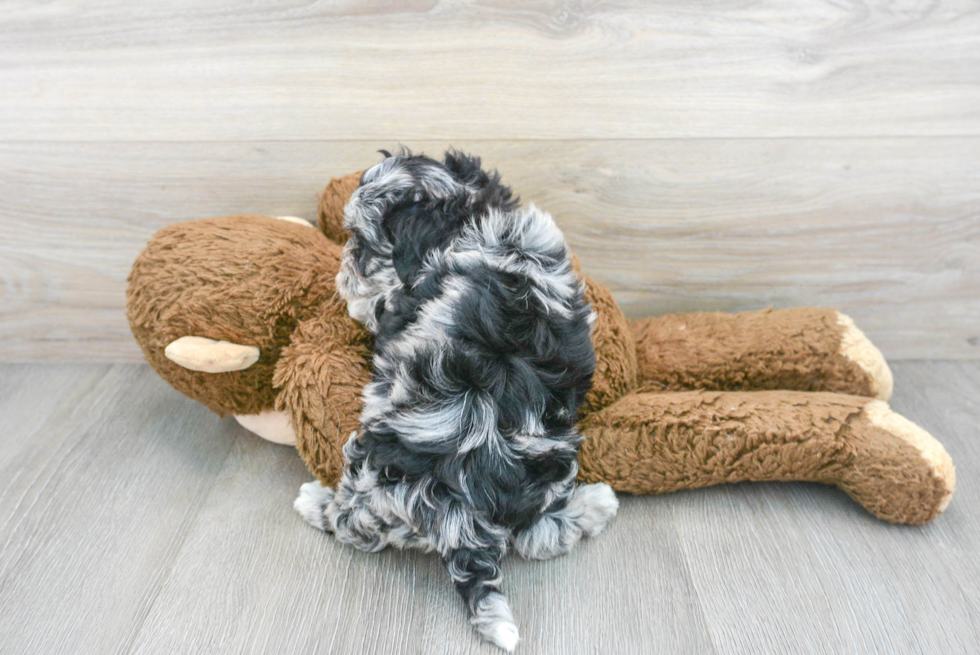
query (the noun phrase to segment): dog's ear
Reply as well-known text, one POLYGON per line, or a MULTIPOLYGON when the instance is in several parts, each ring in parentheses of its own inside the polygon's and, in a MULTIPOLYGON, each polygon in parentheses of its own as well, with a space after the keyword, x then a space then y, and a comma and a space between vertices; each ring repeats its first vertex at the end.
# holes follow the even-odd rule
POLYGON ((461 151, 451 148, 445 153, 444 166, 459 182, 477 190, 476 202, 486 208, 495 208, 505 211, 511 211, 519 206, 519 200, 508 186, 501 183, 499 173, 494 169, 486 170, 482 168, 480 157, 469 155, 461 151))
POLYGON ((489 177, 487 173, 482 169, 480 157, 470 155, 451 147, 444 155, 444 166, 458 181, 469 186, 481 188, 487 184, 489 177))
POLYGON ((392 245, 392 255, 394 268, 401 282, 407 286, 412 286, 417 278, 427 254, 432 251, 445 248, 453 237, 458 234, 461 222, 458 216, 442 207, 434 207, 423 200, 407 199, 392 208, 385 218, 384 227, 392 245))

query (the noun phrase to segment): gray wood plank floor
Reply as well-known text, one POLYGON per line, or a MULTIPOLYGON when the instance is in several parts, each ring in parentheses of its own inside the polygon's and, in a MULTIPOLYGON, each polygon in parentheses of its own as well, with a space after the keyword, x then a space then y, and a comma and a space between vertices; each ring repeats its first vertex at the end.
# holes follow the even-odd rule
MULTIPOLYGON (((309 477, 294 450, 266 443, 172 391, 146 365, 5 364, 0 375, 0 653, 495 653, 475 639, 440 563, 432 556, 394 551, 370 556, 341 546, 302 523, 289 506, 300 484, 309 477)), ((980 561, 980 494, 976 481, 980 468, 980 362, 900 362, 895 365, 897 389, 892 406, 941 438, 958 466, 958 491, 948 511, 930 525, 911 529, 878 522, 836 489, 805 484, 747 484, 653 497, 623 497, 621 513, 604 534, 558 560, 536 564, 509 557, 504 566, 505 581, 523 632, 523 653, 964 653, 980 651, 980 561)))

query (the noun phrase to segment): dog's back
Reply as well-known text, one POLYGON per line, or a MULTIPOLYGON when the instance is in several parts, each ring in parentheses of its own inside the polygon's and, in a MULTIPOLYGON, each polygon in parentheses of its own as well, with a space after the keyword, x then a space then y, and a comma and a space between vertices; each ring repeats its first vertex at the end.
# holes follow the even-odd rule
POLYGON ((527 526, 554 495, 553 487, 566 485, 575 474, 579 437, 574 427, 578 409, 589 387, 595 361, 589 334, 591 312, 572 268, 562 235, 549 216, 532 208, 505 212, 493 211, 464 226, 444 250, 429 253, 413 286, 385 306, 377 336, 374 382, 366 389, 362 444, 397 477, 417 482, 429 475, 442 493, 466 503, 495 524, 517 531, 527 526))

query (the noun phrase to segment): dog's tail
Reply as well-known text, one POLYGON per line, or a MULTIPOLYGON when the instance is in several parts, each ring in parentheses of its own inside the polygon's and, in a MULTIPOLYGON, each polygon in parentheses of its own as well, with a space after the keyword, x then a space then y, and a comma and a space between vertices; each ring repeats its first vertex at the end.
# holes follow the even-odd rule
POLYGON ((487 550, 460 549, 452 551, 444 559, 449 574, 468 609, 471 623, 482 637, 509 652, 513 651, 519 640, 519 633, 506 597, 500 591, 501 578, 500 567, 501 551, 492 548, 487 550))

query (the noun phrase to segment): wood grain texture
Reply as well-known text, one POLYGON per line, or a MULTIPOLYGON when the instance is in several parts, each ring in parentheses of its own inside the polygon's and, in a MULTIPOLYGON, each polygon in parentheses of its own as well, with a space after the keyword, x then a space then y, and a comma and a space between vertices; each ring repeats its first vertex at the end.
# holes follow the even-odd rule
POLYGON ((943 440, 957 467, 957 491, 946 513, 922 528, 905 528, 859 518, 865 513, 838 490, 820 486, 766 484, 728 486, 674 496, 674 517, 714 642, 725 654, 758 651, 761 643, 769 653, 969 653, 980 649, 980 567, 973 553, 980 534, 977 521, 980 490, 976 482, 980 451, 977 441, 979 370, 976 364, 904 362, 896 366, 896 391, 891 406, 943 440))
MULTIPOLYGON (((911 138, 907 139, 770 139, 615 141, 460 141, 455 144, 482 154, 523 197, 553 213, 588 272, 609 286, 631 317, 682 311, 821 305, 841 307, 892 358, 977 358, 980 348, 980 138, 911 138)), ((123 316, 125 279, 132 261, 155 229, 180 220, 243 212, 314 217, 316 195, 329 178, 371 165, 387 142, 164 143, 0 144, 0 360, 136 361, 141 356, 123 316)), ((448 142, 418 141, 407 145, 439 153, 448 142)))
POLYGON ((705 6, 680 0, 651 3, 634 0, 611 2, 493 0, 477 3, 438 2, 434 0, 251 3, 243 0, 130 2, 103 0, 92 2, 7 3, 0 25, 0 140, 188 140, 433 139, 498 138, 503 139, 938 135, 980 135, 980 8, 969 0, 843 3, 821 0, 799 2, 722 0, 705 6))
MULTIPOLYGON (((273 446, 251 435, 243 435, 229 457, 135 643, 134 653, 192 652, 199 644, 210 644, 215 652, 258 653, 498 653, 496 649, 479 642, 466 621, 465 612, 438 557, 411 552, 362 553, 343 546, 303 523, 290 509, 300 485, 311 478, 293 449, 273 446)), ((667 505, 630 499, 623 510, 623 529, 585 544, 570 556, 542 564, 509 558, 502 571, 523 631, 524 653, 663 652, 713 652, 674 533, 664 521, 667 505), (623 586, 642 567, 643 585, 623 586)))
MULTIPOLYGON (((0 365, 0 651, 15 653, 498 653, 475 638, 443 567, 435 556, 400 552, 365 554, 341 546, 303 523, 290 508, 299 485, 309 478, 294 450, 262 441, 174 393, 144 365, 0 365)), ((602 535, 583 544, 566 557, 542 563, 506 558, 502 574, 523 634, 520 652, 547 655, 598 653, 968 653, 980 650, 980 567, 974 554, 980 537, 980 454, 976 426, 980 419, 980 362, 904 362, 897 364, 894 407, 943 440, 958 467, 958 489, 947 512, 925 527, 892 526, 877 521, 836 489, 805 484, 740 484, 652 497, 621 497, 622 511, 602 535)))
POLYGON ((0 651, 14 653, 125 653, 149 610, 238 431, 227 425, 215 425, 206 433, 192 427, 210 414, 203 407, 176 395, 146 366, 72 366, 40 367, 5 365, 0 370, 0 570, 0 651))

